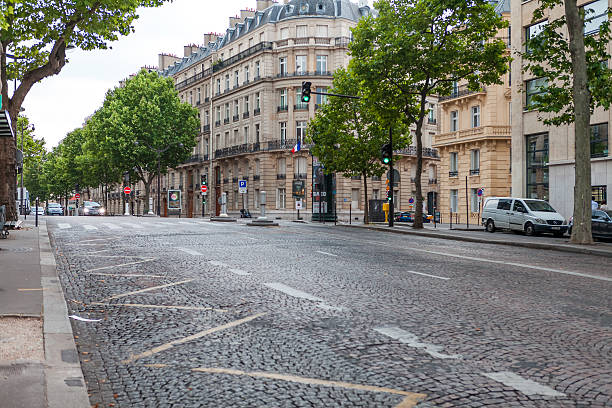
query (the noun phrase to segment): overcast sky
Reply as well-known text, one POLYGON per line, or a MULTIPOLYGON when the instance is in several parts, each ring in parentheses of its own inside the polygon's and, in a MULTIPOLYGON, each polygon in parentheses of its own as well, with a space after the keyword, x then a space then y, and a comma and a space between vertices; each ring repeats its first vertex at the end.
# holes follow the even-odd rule
POLYGON ((36 137, 45 139, 49 150, 63 139, 67 133, 82 126, 84 119, 102 105, 106 91, 115 87, 119 81, 138 71, 141 66, 157 66, 159 53, 164 52, 183 57, 183 46, 191 43, 202 44, 204 33, 213 32, 224 33, 229 25, 229 16, 239 15, 241 9, 256 8, 256 0, 227 0, 221 1, 199 0, 175 0, 161 7, 140 10, 140 17, 134 24, 135 32, 111 44, 112 49, 88 51, 74 50, 68 51, 69 62, 58 75, 47 78, 34 85, 24 101, 25 114, 36 127, 36 137))

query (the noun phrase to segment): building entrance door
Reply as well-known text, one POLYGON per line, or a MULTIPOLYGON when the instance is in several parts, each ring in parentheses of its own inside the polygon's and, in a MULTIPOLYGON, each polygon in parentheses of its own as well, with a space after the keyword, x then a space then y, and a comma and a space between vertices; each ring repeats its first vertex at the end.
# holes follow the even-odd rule
POLYGON ((434 208, 438 208, 438 197, 436 192, 428 192, 427 195, 427 213, 433 215, 434 213, 434 208))

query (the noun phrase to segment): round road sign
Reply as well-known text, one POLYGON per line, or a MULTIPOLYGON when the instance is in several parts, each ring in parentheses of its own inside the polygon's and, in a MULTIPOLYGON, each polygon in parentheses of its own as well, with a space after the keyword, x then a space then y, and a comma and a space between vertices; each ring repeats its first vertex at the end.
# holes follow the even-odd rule
POLYGON ((131 188, 129 187, 124 187, 124 189, 123 190, 126 195, 129 195, 131 192, 131 188))
POLYGON ((202 193, 206 193, 207 191, 207 187, 206 185, 202 185, 201 187, 201 191, 202 193))
POLYGON ((414 203, 414 198, 411 197, 409 200, 409 203, 412 204, 414 203))
POLYGON ((480 188, 477 190, 477 194, 479 197, 483 195, 484 189, 485 188, 480 188))
POLYGON ((79 199, 80 198, 80 194, 78 193, 76 193, 75 196, 76 199, 79 199))

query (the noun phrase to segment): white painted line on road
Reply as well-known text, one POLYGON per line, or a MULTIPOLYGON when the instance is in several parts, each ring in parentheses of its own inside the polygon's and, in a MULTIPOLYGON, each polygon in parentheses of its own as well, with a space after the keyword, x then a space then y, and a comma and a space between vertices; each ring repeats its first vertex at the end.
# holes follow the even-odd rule
POLYGON ((135 223, 125 222, 124 221, 123 225, 136 229, 142 229, 145 227, 143 226, 135 223))
POLYGON ((102 241, 113 240, 116 238, 94 238, 96 239, 91 239, 81 240, 80 242, 82 243, 96 241, 102 241))
POLYGON ((226 324, 202 331, 193 335, 167 343, 156 347, 139 354, 130 356, 128 359, 121 361, 125 364, 128 364, 134 361, 169 349, 176 345, 181 344, 224 330, 246 323, 259 317, 266 315, 268 313, 259 313, 226 324))
POLYGON ((420 275, 435 278, 444 280, 448 280, 451 278, 445 277, 443 277, 429 274, 413 271, 406 271, 404 272, 420 275))
POLYGON ((157 222, 157 224, 164 225, 174 226, 175 224, 176 223, 168 222, 157 222))
POLYGON ((326 255, 330 256, 337 257, 338 255, 322 251, 318 251, 319 250, 315 251, 315 252, 326 255))
POLYGON ((138 264, 151 261, 156 259, 158 258, 145 258, 144 260, 138 261, 121 264, 105 266, 104 267, 100 267, 87 270, 84 272, 91 272, 100 270, 113 268, 138 264))
POLYGON ((506 371, 501 372, 483 373, 483 375, 494 380, 519 391, 526 395, 540 395, 556 397, 561 397, 566 395, 549 387, 519 376, 519 375, 506 371))
POLYGON ((127 296, 135 294, 138 294, 156 290, 187 283, 192 281, 195 279, 187 279, 189 280, 185 280, 168 284, 151 287, 135 291, 125 293, 116 295, 103 299, 103 301, 107 301, 127 296))
POLYGON ((454 359, 461 358, 461 355, 457 354, 452 355, 441 353, 444 347, 419 341, 417 336, 409 332, 397 327, 382 327, 373 329, 379 333, 397 340, 411 347, 422 349, 433 357, 443 359, 454 359))
POLYGON ((124 229, 120 226, 118 226, 114 224, 110 223, 102 223, 102 225, 103 225, 110 229, 115 230, 119 230, 124 229))
POLYGON ((96 272, 90 274, 94 275, 103 276, 124 277, 141 277, 160 278, 164 278, 168 276, 157 275, 137 274, 121 274, 101 273, 94 273, 96 272))
POLYGON ((229 269, 229 271, 235 274, 242 276, 248 276, 252 274, 243 270, 237 269, 229 269))
POLYGON ((62 229, 66 229, 71 228, 71 225, 66 223, 58 223, 58 228, 62 229))
POLYGON ((191 255, 198 256, 202 256, 203 254, 199 252, 188 248, 181 247, 177 247, 175 248, 191 255))
POLYGON ((182 221, 178 221, 178 224, 189 225, 193 225, 193 223, 191 222, 182 221))
POLYGON ((98 228, 92 225, 85 224, 83 225, 84 229, 89 230, 97 230, 98 228))
POLYGON ((325 310, 346 311, 346 308, 333 306, 326 303, 324 299, 302 291, 288 286, 278 282, 272 282, 270 283, 264 283, 264 285, 273 289, 281 292, 293 297, 309 300, 318 303, 317 307, 321 308, 325 310))
POLYGON ((399 395, 407 397, 398 406, 405 408, 413 407, 427 396, 426 394, 415 393, 384 387, 350 383, 342 381, 324 380, 316 378, 310 378, 287 374, 283 374, 271 372, 247 372, 239 370, 224 368, 203 367, 191 369, 192 371, 213 374, 222 374, 240 376, 249 376, 249 377, 270 379, 309 385, 349 389, 399 395))
POLYGON ((228 265, 224 263, 217 261, 216 261, 210 260, 212 261, 208 261, 211 265, 215 266, 224 267, 228 267, 228 265))
POLYGON ((219 309, 215 309, 211 307, 200 307, 190 306, 168 305, 155 305, 143 304, 121 303, 113 303, 113 304, 98 302, 93 302, 92 305, 117 306, 129 307, 148 308, 170 309, 187 310, 193 310, 206 311, 211 310, 217 312, 224 313, 228 310, 219 309))

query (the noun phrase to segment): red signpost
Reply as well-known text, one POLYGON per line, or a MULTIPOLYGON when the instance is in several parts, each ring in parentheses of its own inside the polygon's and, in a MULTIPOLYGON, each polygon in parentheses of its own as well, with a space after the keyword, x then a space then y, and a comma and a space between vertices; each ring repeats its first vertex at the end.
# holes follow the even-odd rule
POLYGON ((81 197, 79 193, 76 193, 75 196, 76 199, 80 199, 80 197, 81 197))
POLYGON ((131 188, 129 187, 124 187, 123 192, 127 195, 129 195, 131 192, 131 188))
POLYGON ((206 193, 207 191, 207 187, 206 185, 202 185, 201 187, 201 191, 202 193, 206 193))

